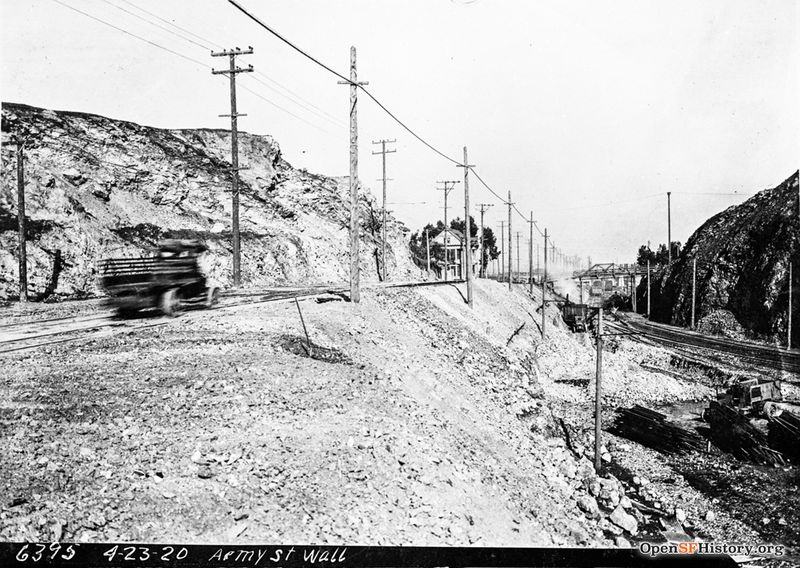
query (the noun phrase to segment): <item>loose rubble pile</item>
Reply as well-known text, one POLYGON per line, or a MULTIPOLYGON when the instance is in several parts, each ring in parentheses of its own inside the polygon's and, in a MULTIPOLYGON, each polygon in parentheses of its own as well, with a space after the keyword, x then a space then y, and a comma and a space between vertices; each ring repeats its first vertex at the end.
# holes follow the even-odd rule
POLYGON ((714 310, 701 318, 698 322, 697 329, 700 333, 711 335, 717 335, 738 340, 746 339, 747 336, 746 331, 730 310, 714 310))

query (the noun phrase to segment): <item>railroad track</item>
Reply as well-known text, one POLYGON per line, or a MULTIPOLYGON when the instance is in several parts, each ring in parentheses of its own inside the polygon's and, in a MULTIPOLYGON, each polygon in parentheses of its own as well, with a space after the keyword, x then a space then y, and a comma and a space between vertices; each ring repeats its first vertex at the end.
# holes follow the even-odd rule
MULTIPOLYGON (((145 314, 139 318, 120 318, 113 309, 105 309, 99 313, 83 316, 72 316, 60 318, 51 318, 0 324, 0 355, 30 349, 72 341, 104 337, 114 333, 161 326, 172 322, 175 318, 145 314)), ((204 311, 229 310, 245 306, 303 298, 330 295, 349 295, 349 286, 310 286, 306 287, 274 288, 259 288, 224 292, 216 306, 204 311)), ((419 282, 409 281, 390 283, 371 283, 361 287, 365 289, 376 289, 458 284, 462 281, 433 281, 419 282)))
POLYGON ((716 359, 721 354, 731 356, 757 367, 778 370, 800 375, 800 350, 790 350, 747 342, 718 337, 707 336, 693 331, 648 321, 640 318, 624 315, 615 322, 608 322, 611 328, 618 332, 639 334, 652 342, 675 349, 692 352, 700 351, 706 355, 716 359))

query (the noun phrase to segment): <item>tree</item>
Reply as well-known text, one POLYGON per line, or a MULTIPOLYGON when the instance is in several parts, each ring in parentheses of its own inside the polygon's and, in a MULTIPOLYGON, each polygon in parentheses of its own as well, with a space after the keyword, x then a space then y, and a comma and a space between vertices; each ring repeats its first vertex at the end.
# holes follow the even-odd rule
MULTIPOLYGON (((418 265, 427 262, 427 250, 426 233, 431 242, 430 249, 431 263, 432 267, 444 261, 444 248, 441 244, 432 242, 444 229, 444 223, 440 220, 434 225, 429 223, 420 231, 413 233, 411 237, 410 246, 412 253, 416 258, 418 265)), ((496 238, 491 228, 484 226, 484 250, 483 267, 485 271, 489 261, 499 257, 499 252, 496 246, 496 238)), ((472 250, 477 251, 480 245, 479 234, 479 228, 471 215, 470 217, 470 242, 472 250)), ((463 234, 465 228, 463 219, 457 218, 450 221, 450 228, 463 234)))
POLYGON ((648 262, 651 264, 656 264, 656 254, 650 249, 648 245, 643 245, 639 247, 637 258, 637 264, 641 266, 646 266, 648 262))
MULTIPOLYGON (((666 244, 660 242, 656 253, 649 248, 649 245, 643 245, 639 247, 636 264, 643 266, 649 261, 651 265, 657 264, 662 265, 666 265, 669 260, 669 253, 666 244)), ((678 241, 672 241, 672 257, 675 258, 679 255, 681 247, 681 243, 678 241)))

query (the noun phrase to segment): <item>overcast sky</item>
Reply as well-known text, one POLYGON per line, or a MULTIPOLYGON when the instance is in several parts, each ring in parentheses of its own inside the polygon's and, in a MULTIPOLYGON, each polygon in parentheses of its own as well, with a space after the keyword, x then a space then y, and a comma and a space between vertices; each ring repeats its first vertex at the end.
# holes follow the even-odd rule
MULTIPOLYGON (((268 1, 240 0, 247 9, 329 66, 348 75, 350 45, 358 48, 359 79, 398 117, 445 154, 460 160, 465 144, 480 176, 503 197, 510 189, 513 201, 550 231, 557 245, 569 254, 591 255, 593 261, 633 261, 638 244, 666 242, 666 191, 672 191, 673 239, 683 242, 704 219, 757 191, 784 181, 800 164, 800 46, 800 2, 793 0, 645 1, 339 0, 268 1)), ((1 100, 58 109, 89 112, 158 127, 228 127, 229 98, 227 78, 210 74, 210 67, 227 64, 205 48, 253 46, 255 53, 239 61, 253 64, 259 74, 240 74, 240 129, 274 136, 292 165, 328 175, 348 174, 348 88, 246 18, 225 0, 58 0, 198 62, 189 61, 80 14, 52 0, 2 1, 1 100), (176 30, 155 15, 192 32, 176 30), (172 34, 132 14, 169 29, 172 34)), ((360 178, 379 194, 380 161, 370 141, 395 137, 397 152, 388 156, 390 208, 413 229, 441 217, 441 192, 435 190, 436 180, 463 179, 462 170, 422 146, 364 96, 359 97, 360 178)), ((508 216, 501 203, 476 182, 471 183, 471 203, 494 203, 485 220, 494 228, 508 216)), ((450 197, 459 206, 450 216, 464 215, 461 186, 450 197)), ((528 229, 515 213, 514 231, 528 229)))

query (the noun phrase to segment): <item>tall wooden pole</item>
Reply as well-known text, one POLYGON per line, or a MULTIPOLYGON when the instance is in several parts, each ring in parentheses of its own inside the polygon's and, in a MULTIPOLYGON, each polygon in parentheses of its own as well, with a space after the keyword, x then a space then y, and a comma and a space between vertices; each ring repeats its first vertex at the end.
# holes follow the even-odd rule
POLYGON ((542 323, 541 325, 542 337, 544 340, 546 333, 546 300, 548 269, 548 262, 547 247, 548 233, 547 228, 545 228, 544 235, 544 269, 542 281, 542 323))
POLYGON ((252 64, 247 68, 240 68, 236 66, 235 58, 240 55, 248 55, 254 52, 250 46, 247 50, 235 49, 211 53, 212 57, 222 57, 227 56, 229 60, 229 68, 225 70, 212 70, 212 74, 228 74, 230 84, 230 92, 231 144, 231 171, 232 193, 232 241, 233 263, 233 284, 235 288, 241 286, 241 259, 239 213, 239 170, 244 168, 239 168, 238 157, 238 117, 246 115, 237 113, 236 86, 236 74, 253 71, 252 64))
POLYGON ((19 268, 19 298, 20 302, 27 302, 28 298, 27 293, 27 261, 26 238, 25 207, 24 176, 24 163, 23 140, 18 136, 16 140, 17 150, 17 188, 18 202, 17 206, 18 212, 18 232, 19 252, 18 256, 19 268))
POLYGON ((695 329, 696 297, 696 258, 693 258, 692 286, 692 302, 691 309, 692 307, 691 316, 691 329, 695 329))
POLYGON ((650 290, 651 286, 650 275, 650 263, 648 259, 647 264, 647 307, 646 314, 649 321, 651 314, 651 307, 650 290))
POLYGON ((484 215, 487 209, 494 205, 490 204, 481 203, 477 205, 479 206, 481 216, 480 241, 480 261, 479 276, 486 277, 489 264, 489 259, 487 257, 486 261, 487 266, 484 270, 484 258, 489 256, 485 249, 484 222, 484 215))
POLYGON ((789 302, 788 311, 788 318, 787 341, 787 349, 791 349, 792 343, 792 310, 793 306, 792 297, 793 296, 792 291, 793 276, 792 269, 793 269, 792 262, 789 262, 789 294, 788 298, 789 302))
POLYGON ((596 339, 596 382, 595 405, 595 422, 594 426, 595 444, 595 469, 599 472, 601 468, 601 425, 602 379, 602 348, 603 340, 602 338, 603 310, 601 306, 598 310, 598 323, 596 339))
POLYGON ((533 218, 533 213, 531 210, 530 215, 530 221, 529 254, 529 294, 533 297, 533 229, 534 225, 533 218))
POLYGON ((397 140, 389 140, 383 139, 379 141, 373 141, 373 144, 381 144, 381 152, 372 152, 374 156, 380 154, 382 157, 382 239, 381 262, 381 275, 382 281, 387 281, 386 255, 387 233, 387 211, 386 207, 387 189, 386 162, 386 154, 397 152, 393 149, 387 150, 386 143, 395 143, 397 140))
POLYGON ((357 93, 359 85, 367 85, 369 82, 358 82, 357 76, 356 53, 355 45, 350 48, 350 80, 338 82, 350 86, 350 175, 349 179, 350 207, 350 292, 351 302, 360 303, 360 260, 359 256, 360 228, 358 192, 358 140, 357 117, 357 93))
POLYGON ((430 276, 431 269, 430 256, 430 243, 429 232, 427 228, 425 232, 426 236, 426 241, 427 263, 427 267, 429 278, 430 276))
POLYGON ((504 280, 504 274, 505 270, 504 265, 505 243, 505 222, 500 220, 501 228, 500 234, 501 238, 501 248, 499 262, 499 271, 500 281, 504 280))
POLYGON ((509 275, 508 286, 509 291, 511 291, 512 285, 513 273, 512 248, 512 208, 511 195, 509 190, 508 193, 508 243, 509 241, 508 250, 509 253, 508 258, 508 271, 509 275))
POLYGON ((468 174, 471 166, 468 162, 467 147, 463 147, 464 164, 462 164, 464 171, 464 185, 465 207, 465 233, 464 237, 465 247, 465 266, 467 290, 467 302, 470 308, 474 307, 473 292, 472 257, 471 246, 471 227, 470 208, 468 174))
POLYGON ((668 241, 667 245, 668 251, 668 264, 671 264, 672 259, 671 240, 671 192, 667 192, 668 210, 668 241))

